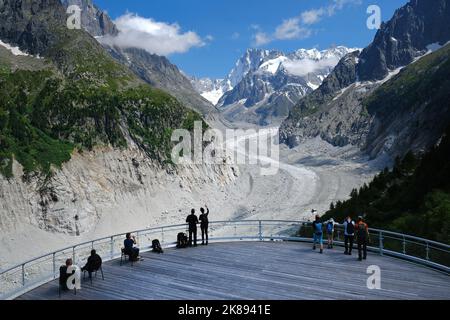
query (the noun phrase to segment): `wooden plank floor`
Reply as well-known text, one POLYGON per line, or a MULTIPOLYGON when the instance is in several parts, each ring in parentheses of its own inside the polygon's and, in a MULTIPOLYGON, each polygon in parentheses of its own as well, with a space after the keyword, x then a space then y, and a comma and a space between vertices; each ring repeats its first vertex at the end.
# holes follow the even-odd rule
MULTIPOLYGON (((450 277, 439 272, 397 259, 369 254, 368 261, 358 262, 356 256, 350 257, 343 254, 341 248, 326 250, 323 255, 313 251, 309 244, 282 242, 236 242, 234 243, 214 243, 209 246, 185 249, 169 249, 162 255, 151 253, 143 254, 144 260, 132 266, 128 263, 122 266, 115 260, 104 264, 105 281, 95 278, 92 287, 88 280, 82 283, 82 290, 76 294, 64 292, 61 299, 91 299, 106 300, 115 299, 176 300, 265 299, 281 300, 302 299, 450 299, 450 277), (369 265, 378 265, 381 269, 381 290, 369 290, 366 285, 367 277, 366 270, 369 265)), ((52 281, 18 298, 21 299, 59 299, 57 291, 57 281, 52 281)))

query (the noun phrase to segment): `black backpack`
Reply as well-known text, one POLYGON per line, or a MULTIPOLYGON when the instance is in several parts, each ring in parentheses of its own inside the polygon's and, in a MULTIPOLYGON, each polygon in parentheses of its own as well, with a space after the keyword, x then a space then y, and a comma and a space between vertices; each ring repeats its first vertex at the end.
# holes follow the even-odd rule
POLYGON ((365 239, 367 235, 366 225, 363 223, 359 223, 358 226, 357 235, 359 239, 365 239))
POLYGON ((161 245, 158 239, 154 239, 152 242, 152 244, 153 252, 162 253, 163 253, 163 250, 161 245))
POLYGON ((186 234, 182 232, 179 232, 177 236, 177 248, 186 248, 188 244, 188 238, 186 234))
POLYGON ((352 222, 347 222, 347 226, 346 227, 348 236, 349 235, 350 235, 354 234, 355 230, 354 226, 352 222))

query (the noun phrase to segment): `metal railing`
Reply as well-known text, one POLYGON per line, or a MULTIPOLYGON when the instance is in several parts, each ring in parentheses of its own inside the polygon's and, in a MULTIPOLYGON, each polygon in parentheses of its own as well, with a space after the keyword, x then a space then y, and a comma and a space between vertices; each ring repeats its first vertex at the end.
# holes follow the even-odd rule
MULTIPOLYGON (((59 277, 59 266, 64 265, 66 258, 72 258, 74 263, 80 266, 86 262, 91 250, 95 249, 104 261, 110 261, 120 257, 125 234, 117 234, 112 236, 102 238, 78 244, 29 260, 10 268, 0 271, 0 299, 13 299, 41 285, 59 277)), ((312 242, 312 228, 310 222, 275 220, 243 220, 241 221, 224 221, 210 222, 209 229, 209 242, 238 241, 289 241, 312 242)), ((376 229, 369 230, 371 240, 368 249, 381 255, 387 255, 403 259, 431 267, 450 274, 450 246, 442 243, 408 235, 376 229)), ((141 252, 151 251, 152 239, 159 239, 163 247, 175 247, 178 232, 186 232, 186 224, 156 227, 132 232, 135 236, 141 252)), ((343 245, 344 232, 342 225, 336 225, 334 239, 336 245, 343 245)))

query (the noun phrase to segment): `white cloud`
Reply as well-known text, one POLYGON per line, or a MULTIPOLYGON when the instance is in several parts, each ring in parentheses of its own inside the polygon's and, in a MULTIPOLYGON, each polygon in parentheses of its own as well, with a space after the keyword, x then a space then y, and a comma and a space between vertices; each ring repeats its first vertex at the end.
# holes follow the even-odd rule
POLYGON ((258 46, 266 44, 275 40, 283 40, 304 39, 309 37, 313 34, 313 30, 309 28, 309 26, 317 23, 324 17, 331 17, 338 11, 343 9, 348 4, 361 4, 361 0, 332 0, 330 4, 327 6, 309 10, 303 12, 298 16, 284 20, 275 30, 272 34, 269 34, 262 32, 259 26, 252 26, 252 28, 258 31, 254 36, 255 39, 254 44, 258 46))
MULTIPOLYGON (((184 53, 194 47, 200 47, 206 45, 203 39, 193 31, 183 32, 178 24, 169 24, 162 22, 158 22, 150 18, 144 18, 132 13, 127 13, 114 21, 120 32, 116 37, 108 36, 98 39, 103 43, 124 48, 134 47, 144 49, 149 52, 161 55, 169 55, 175 53, 184 53)), ((204 39, 209 42, 213 40, 212 36, 208 36, 204 39)))
POLYGON ((271 42, 272 40, 270 37, 270 36, 263 32, 257 32, 254 36, 254 44, 257 46, 261 46, 271 42))
POLYGON ((232 40, 236 40, 240 38, 240 33, 236 32, 234 32, 231 37, 232 40))
POLYGON ((297 18, 293 18, 291 19, 285 20, 282 24, 277 27, 275 31, 275 39, 280 40, 301 39, 308 38, 311 34, 313 30, 300 26, 300 20, 297 18))
POLYGON ((320 21, 321 18, 324 13, 324 9, 322 8, 318 9, 314 9, 302 12, 300 16, 301 16, 301 19, 304 24, 309 25, 314 24, 320 21))
POLYGON ((283 62, 283 66, 290 74, 302 77, 319 70, 323 70, 328 68, 331 69, 335 67, 339 62, 339 57, 332 57, 332 58, 317 60, 306 59, 298 60, 290 60, 283 62))

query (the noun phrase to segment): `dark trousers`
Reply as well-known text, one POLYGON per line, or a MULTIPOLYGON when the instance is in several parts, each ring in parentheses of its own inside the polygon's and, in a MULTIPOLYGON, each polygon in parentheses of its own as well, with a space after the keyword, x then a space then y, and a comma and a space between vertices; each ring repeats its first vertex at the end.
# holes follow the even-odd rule
POLYGON ((364 239, 358 239, 357 243, 358 247, 358 256, 360 260, 362 259, 366 259, 367 257, 367 240, 363 238, 364 239))
POLYGON ((202 239, 202 243, 204 243, 205 239, 205 235, 206 237, 206 244, 208 244, 208 225, 201 225, 202 239))
POLYGON ((352 251, 354 240, 354 236, 345 235, 345 253, 351 253, 352 251))
POLYGON ((135 261, 137 261, 137 259, 139 255, 139 248, 135 247, 131 248, 129 248, 125 249, 125 252, 128 256, 129 255, 130 260, 135 261))
POLYGON ((197 229, 196 227, 194 228, 190 228, 189 231, 189 246, 192 246, 192 241, 194 238, 194 244, 196 247, 197 243, 197 229))

